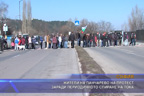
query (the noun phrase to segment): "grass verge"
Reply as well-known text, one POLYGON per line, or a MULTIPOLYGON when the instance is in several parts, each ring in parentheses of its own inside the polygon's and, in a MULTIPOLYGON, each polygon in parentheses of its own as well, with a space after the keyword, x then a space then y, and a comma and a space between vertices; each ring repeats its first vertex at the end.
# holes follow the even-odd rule
MULTIPOLYGON (((76 46, 75 48, 78 54, 79 60, 81 64, 81 67, 83 74, 105 74, 105 73, 99 65, 97 64, 95 60, 93 60, 93 57, 92 59, 89 55, 82 47, 76 46)), ((89 96, 125 96, 123 94, 115 93, 96 93, 92 94, 89 94, 89 96)))

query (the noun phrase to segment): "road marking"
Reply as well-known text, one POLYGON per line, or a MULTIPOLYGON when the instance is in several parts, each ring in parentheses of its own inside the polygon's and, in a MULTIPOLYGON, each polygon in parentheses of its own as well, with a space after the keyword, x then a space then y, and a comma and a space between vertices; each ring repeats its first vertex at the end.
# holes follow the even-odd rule
POLYGON ((144 58, 144 56, 135 54, 133 51, 128 50, 124 49, 119 49, 127 53, 128 54, 134 55, 137 56, 144 58))
POLYGON ((136 56, 143 57, 144 59, 144 56, 135 54, 135 53, 132 54, 136 56))
POLYGON ((21 55, 17 55, 12 58, 14 58, 19 56, 21 55))

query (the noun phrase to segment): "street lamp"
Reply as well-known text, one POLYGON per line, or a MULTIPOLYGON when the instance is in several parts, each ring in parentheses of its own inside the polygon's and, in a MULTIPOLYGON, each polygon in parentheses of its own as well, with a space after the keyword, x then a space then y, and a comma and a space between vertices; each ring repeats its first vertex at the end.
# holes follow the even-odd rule
POLYGON ((19 0, 19 18, 21 21, 20 9, 20 2, 24 0, 19 0))

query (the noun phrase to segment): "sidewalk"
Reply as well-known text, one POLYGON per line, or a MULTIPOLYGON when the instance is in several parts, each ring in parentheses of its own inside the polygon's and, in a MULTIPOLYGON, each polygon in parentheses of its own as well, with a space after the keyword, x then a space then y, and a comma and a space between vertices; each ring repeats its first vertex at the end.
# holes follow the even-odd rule
POLYGON ((136 42, 136 45, 140 46, 144 46, 144 42, 136 42))

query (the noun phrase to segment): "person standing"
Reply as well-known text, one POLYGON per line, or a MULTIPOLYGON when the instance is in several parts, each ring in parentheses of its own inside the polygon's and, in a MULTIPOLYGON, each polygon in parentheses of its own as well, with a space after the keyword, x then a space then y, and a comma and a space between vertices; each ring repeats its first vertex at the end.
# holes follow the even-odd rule
POLYGON ((18 46, 19 40, 17 36, 15 39, 15 50, 18 50, 18 46))
POLYGON ((15 41, 14 37, 12 37, 11 42, 12 49, 14 49, 15 44, 14 41, 15 41))
POLYGON ((119 38, 119 46, 123 45, 122 44, 122 37, 123 37, 121 32, 120 31, 119 38))
POLYGON ((32 47, 32 40, 30 36, 29 36, 28 40, 29 44, 29 49, 33 48, 32 47))
MULTIPOLYGON (((42 50, 43 44, 43 38, 44 37, 40 36, 40 44, 42 50)), ((45 41, 45 43, 46 43, 46 42, 45 41)))
POLYGON ((51 36, 47 35, 47 41, 46 39, 47 46, 47 50, 49 47, 50 37, 51 36))
POLYGON ((1 37, 0 40, 0 51, 3 51, 3 43, 2 45, 3 41, 1 37))
POLYGON ((64 48, 68 48, 67 44, 68 46, 68 36, 66 36, 68 35, 64 36, 64 48))
POLYGON ((45 34, 44 39, 45 48, 48 48, 47 45, 48 47, 47 42, 47 34, 46 36, 45 34))
POLYGON ((28 37, 27 35, 25 40, 26 48, 27 50, 29 47, 28 37))
POLYGON ((134 32, 134 47, 136 44, 136 34, 134 32))
POLYGON ((112 46, 112 34, 110 32, 108 35, 109 46, 112 46))
POLYGON ((83 39, 83 47, 86 47, 86 34, 84 34, 83 39))
POLYGON ((62 40, 61 47, 64 48, 65 48, 65 44, 64 46, 65 43, 65 39, 66 35, 62 35, 62 40))
POLYGON ((93 38, 94 40, 93 35, 94 34, 90 34, 89 41, 89 47, 91 47, 93 43, 93 38))
POLYGON ((18 45, 21 45, 22 43, 21 36, 19 36, 18 40, 19 38, 19 41, 18 45))
POLYGON ((98 43, 98 47, 102 46, 101 45, 100 43, 101 39, 101 35, 98 31, 97 35, 98 43))
POLYGON ((114 46, 117 46, 117 42, 118 36, 117 38, 117 33, 114 33, 114 46))
POLYGON ((78 46, 81 46, 81 36, 79 31, 78 34, 78 46))
POLYGON ((35 40, 34 36, 32 36, 32 49, 35 49, 35 45, 36 39, 35 40))
POLYGON ((131 46, 135 46, 136 34, 132 32, 131 35, 131 43, 129 43, 133 45, 131 46))
POLYGON ((25 45, 25 39, 26 38, 22 37, 21 42, 22 45, 25 45))
POLYGON ((74 48, 74 44, 75 36, 73 32, 72 32, 69 38, 71 42, 71 48, 74 48))
POLYGON ((61 48, 62 40, 62 35, 60 34, 58 38, 59 44, 59 46, 57 47, 61 48))
POLYGON ((128 44, 128 34, 127 33, 128 32, 124 33, 124 46, 127 46, 128 44))
POLYGON ((49 36, 49 48, 51 48, 52 44, 52 36, 49 36))
POLYGON ((107 34, 103 33, 102 38, 102 47, 105 47, 106 45, 106 39, 105 35, 107 34))
POLYGON ((54 36, 52 40, 53 44, 53 49, 57 49, 56 43, 57 45, 57 39, 55 35, 54 36))
POLYGON ((13 40, 11 43, 12 49, 14 49, 15 44, 13 40))
POLYGON ((105 39, 106 37, 105 43, 106 41, 106 46, 109 47, 109 40, 108 35, 109 34, 105 33, 105 39))
POLYGON ((93 47, 97 46, 97 37, 95 33, 93 41, 93 47))

